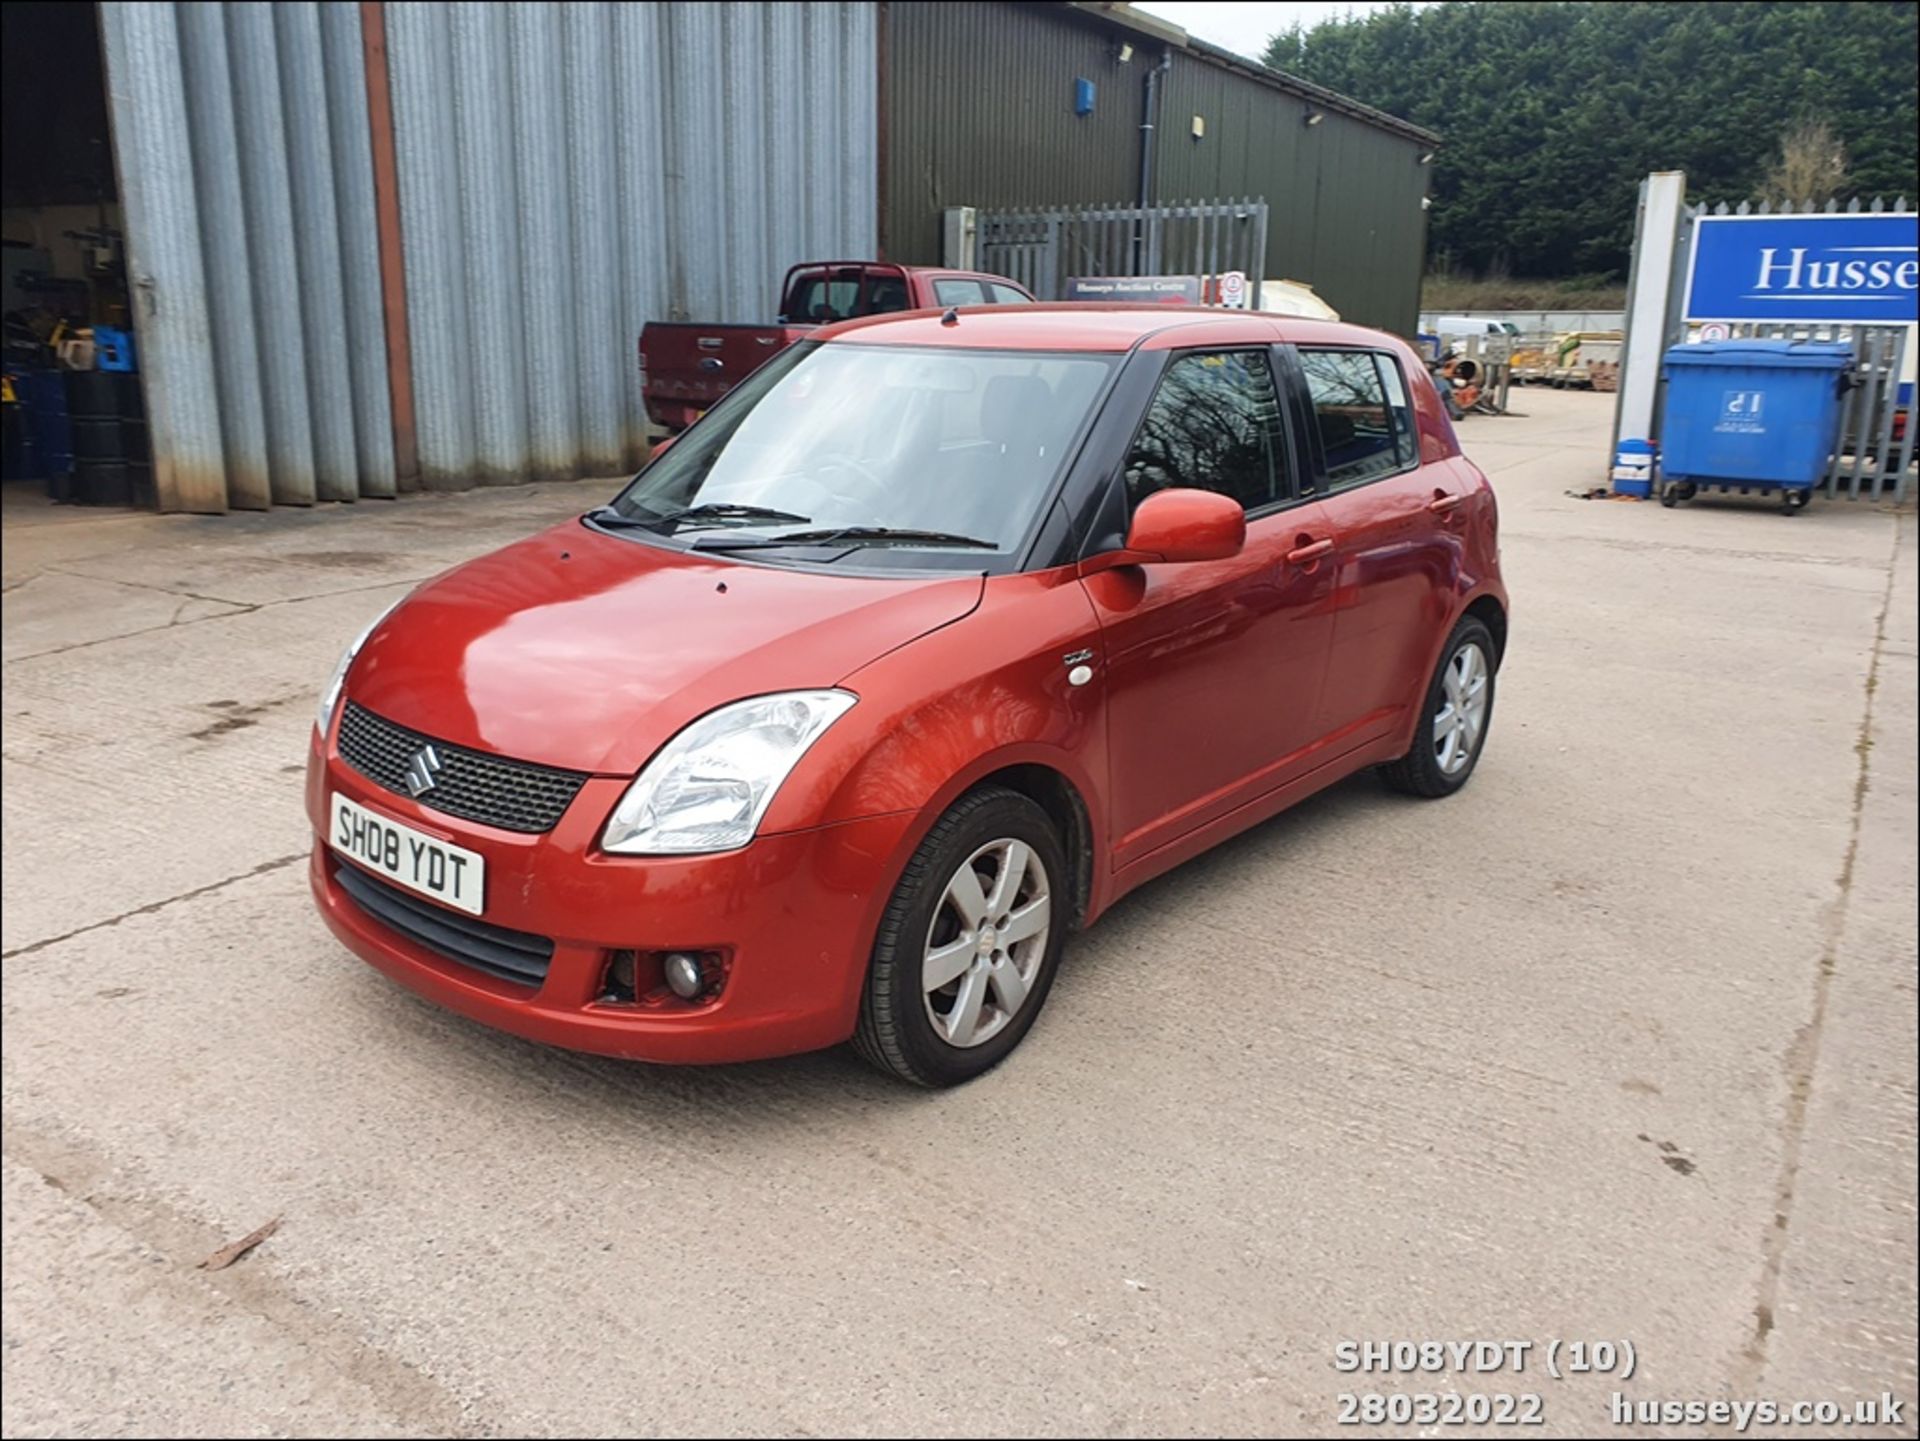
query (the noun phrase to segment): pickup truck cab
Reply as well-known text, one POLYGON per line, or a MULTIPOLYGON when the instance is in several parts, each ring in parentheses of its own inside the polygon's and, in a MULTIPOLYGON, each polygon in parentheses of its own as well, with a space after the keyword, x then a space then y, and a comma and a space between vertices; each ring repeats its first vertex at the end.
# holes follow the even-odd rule
POLYGON ((638 346, 643 392, 650 419, 674 433, 684 429, 744 377, 817 326, 850 319, 918 309, 1034 303, 1031 293, 1006 277, 967 271, 863 261, 816 261, 796 265, 787 272, 774 325, 653 321, 643 329, 638 346))

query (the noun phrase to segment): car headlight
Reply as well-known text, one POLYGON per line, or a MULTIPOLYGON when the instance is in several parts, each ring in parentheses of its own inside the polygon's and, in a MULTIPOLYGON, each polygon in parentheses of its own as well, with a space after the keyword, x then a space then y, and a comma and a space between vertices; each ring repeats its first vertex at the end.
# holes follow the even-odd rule
POLYGON ((387 606, 355 636, 345 649, 325 686, 320 693, 316 715, 316 723, 320 736, 324 739, 328 734, 332 717, 352 663, 369 636, 406 597, 402 596, 387 606))
POLYGON ((780 785, 818 737, 857 700, 853 694, 837 690, 785 692, 736 702, 712 712, 684 728, 647 765, 616 806, 601 838, 604 850, 622 854, 681 854, 720 852, 748 845, 780 785))

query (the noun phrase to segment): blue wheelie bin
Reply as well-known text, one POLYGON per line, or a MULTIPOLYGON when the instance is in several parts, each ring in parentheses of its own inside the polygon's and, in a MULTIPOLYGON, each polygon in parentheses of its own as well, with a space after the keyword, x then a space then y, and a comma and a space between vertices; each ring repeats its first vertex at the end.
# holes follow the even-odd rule
POLYGON ((1662 451, 1663 469, 1662 504, 1669 506, 1691 498, 1703 485, 1726 489, 1778 491, 1784 508, 1790 512, 1804 507, 1827 467, 1838 438, 1842 398, 1849 381, 1854 352, 1847 343, 1743 339, 1675 346, 1665 352, 1663 372, 1668 384, 1662 451))

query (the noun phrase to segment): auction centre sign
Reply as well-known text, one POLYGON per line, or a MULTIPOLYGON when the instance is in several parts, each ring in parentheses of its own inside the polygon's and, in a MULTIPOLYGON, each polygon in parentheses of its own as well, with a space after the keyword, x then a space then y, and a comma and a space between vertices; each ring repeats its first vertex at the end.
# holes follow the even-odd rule
POLYGON ((1913 323, 1920 317, 1920 215, 1910 213, 1751 216, 1702 216, 1696 219, 1687 281, 1685 318, 1691 321, 1913 323))
POLYGON ((1181 305, 1198 305, 1201 301, 1201 283, 1197 276, 1108 277, 1071 277, 1066 282, 1066 299, 1074 301, 1100 301, 1181 305))

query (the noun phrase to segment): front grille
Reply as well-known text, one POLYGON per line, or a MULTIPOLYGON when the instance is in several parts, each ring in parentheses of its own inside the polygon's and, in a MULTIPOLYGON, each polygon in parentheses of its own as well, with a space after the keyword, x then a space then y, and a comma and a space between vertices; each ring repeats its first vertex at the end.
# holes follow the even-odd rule
POLYGON ((338 884, 365 912, 413 942, 444 957, 505 980, 536 988, 544 982, 555 946, 550 938, 500 927, 466 915, 436 907, 348 863, 339 862, 335 871, 338 884))
POLYGON ((552 829, 587 778, 586 774, 511 760, 455 746, 407 729, 350 702, 345 707, 339 730, 339 754, 351 767, 381 787, 443 813, 518 832, 539 833, 552 829), (431 744, 442 763, 431 789, 415 797, 404 780, 409 764, 422 747, 431 744))

